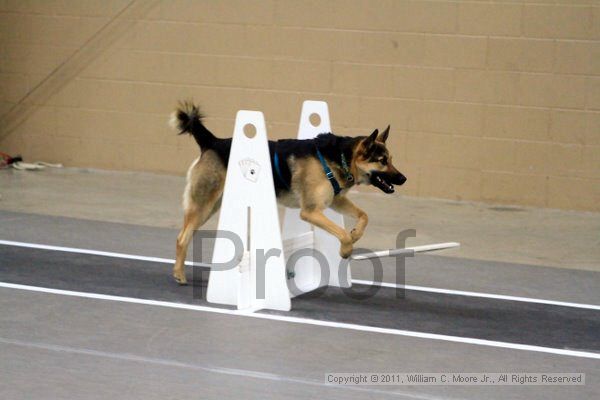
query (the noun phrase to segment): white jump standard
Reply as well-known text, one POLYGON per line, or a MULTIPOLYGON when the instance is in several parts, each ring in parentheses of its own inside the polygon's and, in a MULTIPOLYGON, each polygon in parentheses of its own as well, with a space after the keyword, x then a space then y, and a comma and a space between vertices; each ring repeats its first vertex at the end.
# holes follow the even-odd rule
MULTIPOLYGON (((349 263, 342 260, 338 252, 339 242, 334 236, 302 220, 297 209, 286 209, 281 233, 280 228, 265 122, 262 112, 241 110, 237 113, 219 219, 218 231, 231 231, 241 239, 244 251, 235 268, 221 269, 216 265, 229 262, 234 259, 235 247, 231 240, 220 238, 216 239, 208 285, 207 298, 208 302, 235 306, 240 310, 254 311, 262 309, 290 311, 292 297, 326 286, 350 287, 352 283, 349 263), (243 132, 246 125, 252 125, 257 133, 250 138, 243 132), (322 282, 322 276, 329 276, 327 282, 322 282), (320 268, 328 268, 323 274, 320 268), (345 270, 339 271, 341 265, 345 270)), ((310 139, 321 133, 331 131, 327 103, 319 101, 305 101, 302 108, 298 139, 310 139), (312 114, 317 114, 321 122, 315 126, 309 121, 312 114)), ((459 247, 458 243, 451 242, 351 255, 350 260, 362 260, 377 257, 386 257, 459 247)), ((340 226, 344 226, 343 216, 329 208, 326 212, 327 217, 340 226)))

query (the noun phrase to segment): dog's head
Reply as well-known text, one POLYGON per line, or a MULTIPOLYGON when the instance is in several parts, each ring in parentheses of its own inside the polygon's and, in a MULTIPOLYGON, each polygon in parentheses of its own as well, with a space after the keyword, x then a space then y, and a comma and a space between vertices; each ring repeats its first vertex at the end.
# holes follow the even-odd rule
POLYGON ((354 150, 353 162, 357 183, 371 184, 386 193, 394 193, 394 185, 401 185, 405 183, 407 178, 392 165, 392 158, 385 144, 389 134, 390 126, 388 126, 381 134, 377 129, 369 136, 361 140, 354 150))

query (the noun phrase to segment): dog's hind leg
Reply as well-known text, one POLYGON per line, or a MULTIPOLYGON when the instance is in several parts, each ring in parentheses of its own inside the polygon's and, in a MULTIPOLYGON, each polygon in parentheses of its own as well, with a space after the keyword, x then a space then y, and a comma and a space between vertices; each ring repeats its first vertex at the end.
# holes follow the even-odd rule
POLYGON ((177 238, 176 247, 176 261, 173 270, 173 275, 175 279, 179 284, 183 285, 187 283, 185 272, 185 261, 187 253, 187 248, 195 230, 204 224, 219 208, 224 186, 225 174, 225 170, 218 161, 213 159, 213 155, 206 153, 203 159, 195 163, 190 169, 188 173, 188 181, 184 195, 184 222, 183 227, 177 238))
POLYGON ((353 202, 343 195, 337 195, 332 202, 331 208, 343 214, 357 219, 355 227, 351 230, 350 235, 352 239, 353 244, 361 238, 368 223, 368 217, 367 213, 355 205, 353 202))
POLYGON ((183 285, 187 283, 185 272, 185 264, 184 266, 188 246, 194 231, 203 223, 202 213, 195 207, 185 211, 184 224, 182 229, 178 235, 176 245, 176 261, 173 270, 173 277, 179 284, 183 285))
POLYGON ((201 226, 219 209, 218 205, 220 202, 220 193, 215 195, 201 207, 195 204, 185 210, 184 221, 184 225, 177 238, 176 247, 176 261, 173 270, 174 279, 181 285, 185 285, 187 281, 185 273, 185 261, 187 253, 187 249, 194 232, 201 226))

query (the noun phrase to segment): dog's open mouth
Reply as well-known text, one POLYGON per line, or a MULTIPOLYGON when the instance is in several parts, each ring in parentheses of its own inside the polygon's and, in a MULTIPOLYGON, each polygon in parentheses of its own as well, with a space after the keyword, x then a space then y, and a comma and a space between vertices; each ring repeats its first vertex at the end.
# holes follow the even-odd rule
POLYGON ((394 192, 394 186, 390 183, 389 178, 385 173, 377 172, 379 171, 375 171, 370 174, 370 183, 384 192, 389 194, 394 192))

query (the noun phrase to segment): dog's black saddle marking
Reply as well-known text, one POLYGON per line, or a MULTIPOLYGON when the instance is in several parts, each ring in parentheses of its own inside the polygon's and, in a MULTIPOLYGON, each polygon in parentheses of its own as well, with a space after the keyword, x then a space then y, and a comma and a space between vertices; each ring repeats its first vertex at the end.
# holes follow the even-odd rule
POLYGON ((287 190, 290 190, 290 186, 289 184, 284 178, 281 171, 279 161, 279 156, 277 152, 274 152, 273 159, 273 165, 276 176, 281 184, 283 184, 287 190))
MULTIPOLYGON (((277 192, 290 190, 292 173, 287 160, 291 157, 300 158, 315 157, 315 147, 319 149, 323 157, 339 164, 343 165, 344 161, 351 162, 352 158, 352 149, 356 142, 363 137, 349 137, 337 136, 331 133, 323 133, 312 139, 284 139, 268 142, 273 172, 274 185, 277 192), (275 161, 275 155, 277 155, 277 164, 275 161)), ((213 137, 211 143, 207 145, 205 150, 209 149, 216 152, 225 167, 228 165, 230 151, 232 140, 231 138, 223 139, 213 137)))

